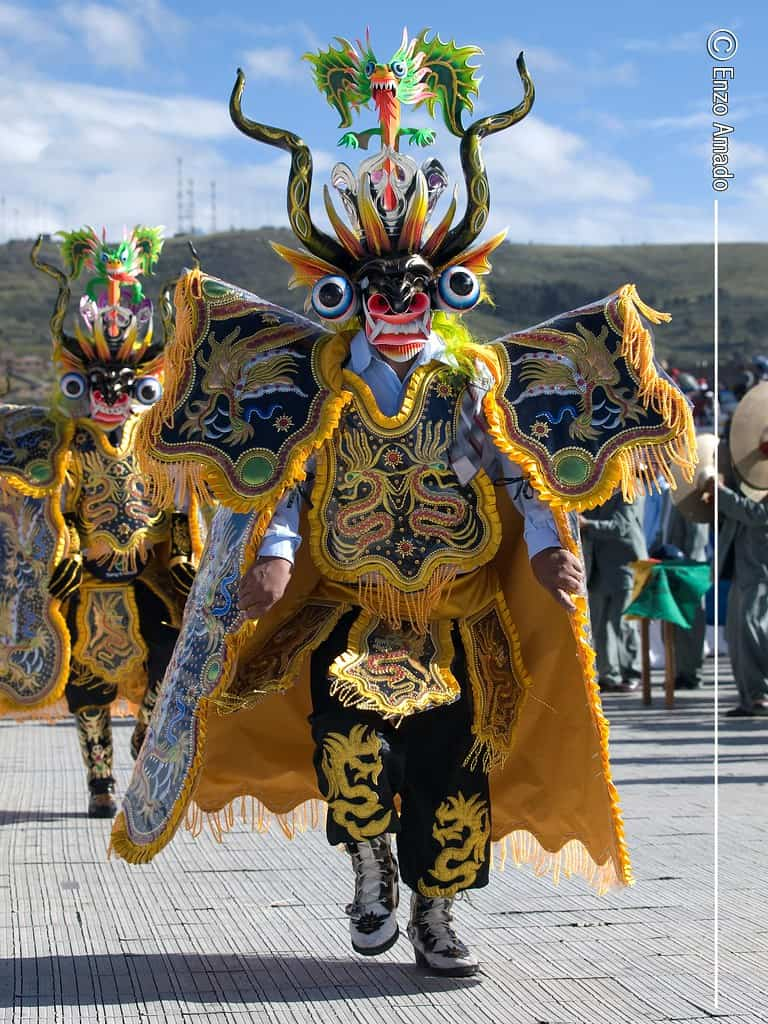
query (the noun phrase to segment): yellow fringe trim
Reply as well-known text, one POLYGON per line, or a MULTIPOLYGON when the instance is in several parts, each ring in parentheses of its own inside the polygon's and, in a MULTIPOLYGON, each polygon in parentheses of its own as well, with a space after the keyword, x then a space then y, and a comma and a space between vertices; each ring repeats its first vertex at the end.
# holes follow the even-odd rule
POLYGON ((233 829, 237 821, 250 826, 251 830, 262 834, 268 832, 275 821, 287 839, 294 839, 297 834, 324 827, 327 809, 325 802, 319 799, 308 800, 287 813, 275 813, 268 810, 255 796, 242 795, 218 811, 204 811, 195 802, 189 806, 185 820, 185 827, 195 839, 202 834, 206 827, 215 840, 221 844, 225 835, 233 829))
POLYGON ((510 856, 516 866, 529 865, 537 877, 550 876, 553 884, 557 885, 562 877, 581 876, 600 896, 631 883, 617 873, 615 865, 610 858, 604 864, 598 864, 579 840, 570 840, 558 851, 548 851, 533 834, 524 830, 516 830, 492 845, 492 867, 497 867, 496 862, 498 857, 498 870, 503 870, 510 856))
MULTIPOLYGON (((692 480, 697 460, 697 452, 694 421, 688 402, 675 386, 657 374, 653 361, 653 349, 649 332, 642 324, 640 313, 653 323, 670 321, 670 315, 650 309, 639 297, 634 284, 627 284, 617 291, 622 325, 612 325, 622 333, 621 354, 636 373, 640 384, 639 397, 665 420, 671 435, 664 441, 643 440, 629 441, 610 457, 600 478, 591 490, 577 497, 562 494, 552 489, 536 458, 522 449, 509 438, 505 428, 505 418, 495 393, 489 392, 482 401, 490 433, 499 448, 522 467, 529 476, 540 498, 552 506, 572 511, 583 511, 605 502, 620 485, 625 501, 633 501, 638 494, 660 489, 658 478, 663 478, 673 490, 677 485, 671 466, 678 466, 684 479, 692 480)), ((502 378, 498 357, 491 348, 481 352, 480 356, 496 380, 497 388, 502 378)))
MULTIPOLYGON (((602 710, 597 672, 595 651, 588 642, 589 630, 589 617, 588 598, 583 595, 571 595, 577 610, 569 614, 573 635, 576 642, 577 656, 581 667, 591 714, 598 734, 601 769, 608 791, 616 841, 615 860, 620 869, 612 868, 618 879, 617 884, 630 885, 634 883, 629 853, 627 848, 618 792, 613 782, 609 754, 609 725, 602 710)), ((579 545, 572 535, 567 513, 560 509, 554 509, 553 514, 562 546, 583 561, 579 545)))
MULTIPOLYGON (((450 593, 458 575, 457 566, 443 564, 436 567, 422 588, 411 593, 400 589, 375 572, 367 573, 357 580, 359 603, 364 610, 383 619, 390 625, 396 627, 404 620, 408 621, 418 633, 423 634, 427 632, 434 611, 441 601, 449 599, 450 593)), ((481 563, 474 560, 466 564, 471 570, 481 563)))
MULTIPOLYGON (((556 886, 562 877, 581 876, 600 896, 627 883, 618 875, 611 859, 599 865, 579 840, 570 840, 558 851, 548 851, 532 832, 517 829, 491 845, 491 867, 502 872, 510 858, 517 867, 529 865, 537 877, 549 877, 556 886)), ((186 811, 184 827, 196 839, 206 832, 220 845, 238 823, 249 827, 254 832, 265 835, 276 824, 287 839, 292 840, 302 833, 324 829, 327 812, 326 802, 317 798, 306 801, 290 811, 283 813, 271 812, 257 797, 247 794, 238 797, 217 811, 206 811, 193 802, 186 811)), ((114 833, 109 852, 121 855, 114 833)), ((144 864, 148 858, 133 862, 144 864)))

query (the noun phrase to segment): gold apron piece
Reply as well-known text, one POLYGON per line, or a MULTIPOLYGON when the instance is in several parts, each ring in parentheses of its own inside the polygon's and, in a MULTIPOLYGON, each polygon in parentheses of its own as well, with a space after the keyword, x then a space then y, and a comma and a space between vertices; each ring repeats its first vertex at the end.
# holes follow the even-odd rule
POLYGON ((330 668, 331 694, 338 697, 343 704, 377 712, 385 718, 402 718, 413 713, 455 702, 460 696, 460 687, 450 670, 454 655, 450 620, 429 622, 426 634, 405 623, 394 626, 367 612, 362 612, 350 632, 347 651, 337 657, 330 668))
MULTIPOLYGON (((351 628, 346 649, 330 666, 331 693, 345 705, 373 711, 397 725, 408 715, 450 704, 460 698, 460 686, 450 670, 455 653, 451 634, 454 621, 458 623, 465 648, 474 709, 473 732, 475 743, 466 762, 471 766, 481 761, 486 771, 503 764, 513 745, 516 724, 531 680, 523 663, 519 637, 492 566, 488 565, 458 577, 451 588, 440 596, 424 632, 408 621, 408 594, 392 607, 398 626, 363 607, 351 628), (481 609, 466 617, 466 608, 481 609)), ((343 614, 357 606, 358 590, 354 585, 323 580, 303 603, 288 603, 287 615, 241 652, 238 672, 229 689, 212 701, 221 713, 249 709, 270 695, 285 692, 299 680, 313 651, 327 638, 343 614)))
POLYGON ((73 659, 96 677, 117 684, 120 695, 136 703, 141 703, 147 684, 146 664, 149 651, 139 629, 139 615, 134 593, 133 583, 107 583, 95 580, 86 580, 81 586, 76 620, 77 638, 73 648, 73 659))
POLYGON ((133 445, 140 418, 136 416, 128 420, 119 446, 113 446, 103 432, 85 420, 78 421, 68 471, 69 484, 68 510, 76 515, 84 553, 89 561, 109 568, 112 574, 130 575, 140 571, 155 546, 169 537, 170 522, 167 512, 157 504, 138 465, 138 460, 133 445))

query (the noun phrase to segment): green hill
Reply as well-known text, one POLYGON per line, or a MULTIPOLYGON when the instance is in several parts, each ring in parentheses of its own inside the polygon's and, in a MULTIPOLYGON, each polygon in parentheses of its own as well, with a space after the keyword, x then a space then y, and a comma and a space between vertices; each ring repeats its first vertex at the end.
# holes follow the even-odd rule
MULTIPOLYGON (((606 294, 627 281, 635 282, 643 299, 651 306, 672 313, 673 321, 656 329, 657 351, 674 365, 694 370, 712 365, 712 248, 706 244, 587 247, 504 244, 494 255, 491 288, 495 303, 469 315, 470 325, 480 338, 492 338, 508 330, 522 328, 606 294)), ((50 375, 48 321, 55 296, 55 282, 35 271, 28 260, 32 240, 19 240, 0 245, 0 365, 11 372, 11 400, 43 388, 50 375)), ((768 244, 730 244, 721 246, 721 360, 742 359, 751 352, 768 351, 768 244)), ((304 293, 287 289, 289 269, 268 246, 269 239, 295 245, 293 237, 286 229, 264 228, 194 238, 204 270, 299 311, 303 308, 304 293)), ((171 238, 166 244, 154 280, 149 283, 148 293, 154 298, 161 282, 191 262, 186 238, 171 238)), ((46 242, 43 257, 56 261, 56 247, 46 242)))

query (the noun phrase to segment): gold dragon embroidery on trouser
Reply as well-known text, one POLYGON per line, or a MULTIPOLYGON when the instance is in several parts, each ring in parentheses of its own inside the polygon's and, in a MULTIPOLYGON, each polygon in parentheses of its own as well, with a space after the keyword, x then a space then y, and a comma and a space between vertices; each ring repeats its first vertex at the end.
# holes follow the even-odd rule
POLYGON ((78 710, 75 714, 77 729, 83 760, 87 770, 89 783, 99 779, 108 779, 112 777, 113 761, 113 747, 110 708, 106 707, 89 707, 78 710))
POLYGON ((374 731, 365 725, 355 725, 346 736, 340 733, 329 733, 324 738, 320 767, 327 786, 326 799, 334 822, 346 830, 353 840, 359 841, 380 835, 386 831, 392 816, 392 810, 386 811, 380 802, 375 785, 383 769, 380 753, 381 741, 374 731))
POLYGON ((485 863, 490 832, 490 815, 487 802, 477 794, 466 798, 460 790, 455 796, 449 796, 436 810, 432 836, 443 848, 436 858, 434 865, 426 874, 436 879, 438 884, 428 885, 423 876, 418 883, 418 892, 427 897, 453 897, 458 891, 471 887, 485 863))

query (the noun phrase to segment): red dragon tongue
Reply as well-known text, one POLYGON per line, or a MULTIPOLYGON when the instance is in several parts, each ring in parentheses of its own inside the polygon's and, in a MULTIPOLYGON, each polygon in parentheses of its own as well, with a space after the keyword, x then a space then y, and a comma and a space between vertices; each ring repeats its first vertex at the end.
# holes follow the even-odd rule
POLYGON ((373 90, 373 98, 378 112, 384 146, 397 150, 398 133, 400 126, 400 102, 396 95, 394 89, 384 89, 378 88, 373 90))

